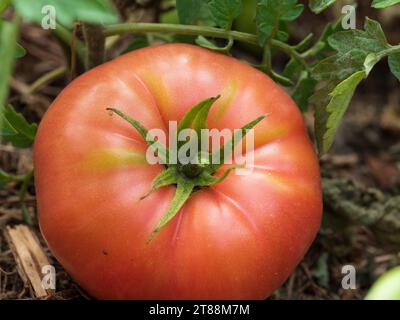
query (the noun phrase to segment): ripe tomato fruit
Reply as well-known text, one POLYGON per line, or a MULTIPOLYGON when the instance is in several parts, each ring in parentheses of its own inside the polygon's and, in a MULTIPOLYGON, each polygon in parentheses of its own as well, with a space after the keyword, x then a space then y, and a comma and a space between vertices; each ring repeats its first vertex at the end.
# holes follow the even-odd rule
POLYGON ((168 44, 141 49, 120 57, 88 72, 74 81, 57 97, 40 124, 34 150, 35 174, 40 225, 44 237, 54 255, 76 281, 94 297, 117 299, 264 299, 282 284, 302 258, 312 242, 320 225, 322 207, 319 165, 300 112, 289 96, 266 75, 235 59, 194 46, 181 44, 168 44), (207 123, 209 128, 236 129, 264 114, 270 115, 255 127, 254 171, 249 175, 231 174, 221 183, 194 191, 174 218, 148 243, 148 238, 172 201, 176 187, 172 185, 159 189, 144 199, 140 198, 149 191, 153 180, 163 169, 163 165, 149 165, 144 157, 148 145, 135 129, 120 118, 107 112, 105 108, 114 107, 140 122, 146 127, 167 130, 169 121, 180 120, 191 107, 200 101, 218 95, 222 96, 211 108, 207 123))

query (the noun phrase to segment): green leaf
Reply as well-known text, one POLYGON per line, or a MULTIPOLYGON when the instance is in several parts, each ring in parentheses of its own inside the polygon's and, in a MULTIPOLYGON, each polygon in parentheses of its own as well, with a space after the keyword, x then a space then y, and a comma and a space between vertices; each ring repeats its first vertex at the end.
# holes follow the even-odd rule
POLYGON ((336 83, 335 82, 331 82, 324 88, 315 94, 310 100, 316 105, 315 121, 315 126, 316 136, 320 153, 321 154, 328 152, 334 140, 337 130, 354 94, 355 91, 360 82, 366 77, 365 71, 360 71, 355 73, 348 78, 341 82, 335 87, 336 83))
MULTIPOLYGON (((16 44, 18 29, 16 21, 8 22, 0 20, 0 61, 1 65, 0 76, 0 106, 4 105, 8 95, 9 85, 16 49, 16 44)), ((1 127, 1 121, 0 124, 1 127)))
POLYGON ((388 46, 388 42, 385 34, 379 22, 374 20, 367 17, 366 19, 365 26, 365 30, 370 37, 378 41, 380 46, 387 48, 388 46))
POLYGON ((324 252, 325 253, 322 253, 317 262, 316 268, 312 271, 313 276, 317 279, 318 284, 322 287, 327 288, 329 288, 329 278, 328 257, 328 253, 324 252))
POLYGON ((363 69, 364 67, 364 62, 366 58, 366 51, 355 49, 342 55, 338 54, 327 58, 318 63, 312 70, 312 74, 313 78, 319 81, 324 80, 333 80, 335 79, 342 80, 348 77, 354 73, 363 69))
POLYGON ((109 24, 118 22, 118 17, 115 9, 109 0, 41 0, 30 1, 28 6, 26 0, 13 0, 14 7, 20 15, 27 20, 35 22, 40 24, 47 13, 42 13, 42 9, 47 6, 51 6, 55 8, 57 22, 67 27, 72 27, 76 20, 80 20, 86 22, 100 23, 109 24))
POLYGON ((303 68, 303 67, 299 61, 295 59, 291 58, 285 67, 285 68, 283 72, 283 76, 284 76, 292 80, 294 80, 298 78, 303 68))
POLYGON ((380 24, 376 21, 367 18, 365 24, 365 31, 361 30, 352 30, 340 32, 333 34, 328 40, 331 47, 337 51, 341 54, 347 53, 355 49, 358 49, 366 52, 366 55, 372 52, 377 53, 384 50, 388 48, 388 44, 385 36, 380 24))
POLYGON ((179 19, 182 24, 197 24, 201 22, 207 22, 213 19, 208 4, 208 0, 176 0, 176 5, 179 19))
POLYGON ((257 6, 256 21, 258 32, 259 44, 264 45, 268 41, 276 37, 279 31, 280 23, 283 21, 292 21, 296 19, 300 16, 304 9, 304 5, 297 3, 297 0, 260 0, 257 6))
POLYGON ((17 112, 10 106, 4 107, 0 106, 0 137, 12 143, 16 147, 22 148, 26 148, 30 147, 33 143, 36 134, 37 128, 37 124, 29 124, 22 114, 17 112))
POLYGON ((315 79, 320 81, 323 80, 344 79, 358 70, 362 68, 365 58, 365 53, 358 49, 356 49, 342 55, 338 54, 324 59, 317 64, 312 70, 312 74, 315 79))
POLYGON ((221 27, 225 29, 230 29, 232 25, 233 20, 241 14, 242 8, 242 0, 210 0, 209 5, 210 11, 213 18, 217 25, 217 26, 221 27))
POLYGON ((292 97, 302 112, 306 112, 308 109, 308 104, 310 96, 313 94, 314 89, 318 82, 314 79, 310 78, 307 72, 305 72, 301 74, 300 80, 292 94, 292 97))
POLYGON ((392 6, 400 3, 400 0, 374 0, 372 4, 372 7, 379 9, 386 8, 390 6, 392 6))
POLYGON ((150 45, 148 40, 147 37, 143 36, 139 36, 132 41, 121 54, 123 54, 139 49, 144 48, 150 45))
POLYGON ((378 54, 385 51, 390 47, 388 43, 385 35, 379 23, 373 20, 367 18, 365 24, 365 30, 350 30, 335 33, 328 38, 328 42, 331 48, 337 51, 337 54, 321 61, 312 70, 313 77, 317 80, 331 80, 336 79, 343 80, 352 74, 365 68, 369 72, 374 65, 381 58, 378 54), (376 57, 371 54, 376 54, 376 57), (369 55, 368 61, 366 60, 369 55), (379 57, 379 59, 373 59, 379 57))
POLYGON ((321 13, 323 11, 330 6, 336 2, 336 0, 310 0, 309 2, 309 6, 312 11, 317 14, 321 13))
POLYGON ((283 42, 287 42, 289 39, 289 33, 285 31, 279 30, 278 30, 276 34, 276 39, 283 42))
POLYGON ((5 10, 9 5, 11 2, 11 0, 0 0, 0 14, 5 11, 5 10))
POLYGON ((374 67, 381 59, 381 57, 375 53, 370 53, 366 58, 364 62, 364 67, 367 75, 369 75, 369 74, 374 67))
POLYGON ((21 45, 17 43, 16 45, 16 49, 15 58, 21 58, 25 56, 26 54, 26 50, 21 45))
MULTIPOLYGON (((290 22, 295 20, 301 15, 304 10, 304 5, 302 4, 294 4, 292 8, 290 8, 288 4, 287 9, 286 13, 285 13, 281 16, 281 20, 284 21, 290 22)), ((292 1, 293 3, 296 1, 292 1)), ((289 1, 286 2, 289 3, 289 1)))
POLYGON ((390 55, 388 60, 391 72, 396 76, 399 81, 400 81, 400 53, 395 53, 390 55))
POLYGON ((339 19, 334 23, 328 23, 325 27, 323 31, 319 40, 319 41, 323 42, 327 42, 330 36, 337 32, 342 31, 343 31, 343 29, 340 22, 341 22, 341 19, 339 19))
POLYGON ((15 180, 7 173, 0 169, 0 189, 1 189, 7 184, 15 180))

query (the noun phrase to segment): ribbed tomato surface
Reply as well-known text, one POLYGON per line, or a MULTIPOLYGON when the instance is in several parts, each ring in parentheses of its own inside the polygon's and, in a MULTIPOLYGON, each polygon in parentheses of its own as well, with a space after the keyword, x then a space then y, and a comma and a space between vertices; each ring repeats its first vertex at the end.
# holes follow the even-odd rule
POLYGON ((235 59, 194 46, 181 44, 168 44, 141 49, 120 57, 86 73, 67 86, 54 102, 41 122, 35 144, 34 156, 38 206, 41 230, 52 252, 73 278, 94 297, 119 299, 264 299, 285 281, 307 251, 319 228, 322 208, 319 166, 300 112, 290 97, 266 75, 235 59), (264 114, 269 116, 255 127, 254 171, 248 175, 231 174, 221 183, 194 192, 175 218, 148 243, 148 237, 168 207, 174 194, 175 186, 163 187, 143 200, 139 199, 149 191, 153 178, 164 169, 161 165, 148 165, 145 158, 147 145, 134 128, 120 118, 105 111, 109 107, 117 108, 140 122, 148 129, 159 128, 167 131, 169 121, 179 121, 190 107, 201 101, 220 94, 221 98, 212 107, 208 121, 208 128, 236 129, 264 114))

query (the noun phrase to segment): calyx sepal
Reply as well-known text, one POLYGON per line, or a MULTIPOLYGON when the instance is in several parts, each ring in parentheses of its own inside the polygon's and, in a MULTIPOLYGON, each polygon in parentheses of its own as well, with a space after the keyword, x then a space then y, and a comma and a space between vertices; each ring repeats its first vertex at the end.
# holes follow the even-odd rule
MULTIPOLYGON (((200 188, 210 187, 223 181, 233 170, 244 167, 235 165, 230 166, 219 176, 214 175, 224 163, 224 156, 232 154, 235 147, 246 135, 246 134, 268 115, 263 115, 247 124, 240 129, 235 131, 231 139, 224 144, 221 148, 213 153, 207 152, 199 152, 197 162, 186 164, 168 164, 170 150, 149 134, 148 130, 138 121, 128 116, 119 110, 114 108, 107 108, 107 110, 118 115, 133 126, 139 133, 151 148, 157 149, 157 155, 165 165, 165 169, 154 178, 149 192, 140 199, 144 199, 157 189, 168 186, 175 185, 176 189, 174 196, 167 211, 158 222, 148 239, 149 243, 159 231, 172 220, 190 197, 192 193, 200 188), (218 159, 217 163, 212 163, 212 159, 218 159)), ((201 129, 207 129, 206 122, 212 106, 218 100, 220 96, 216 96, 202 101, 190 109, 184 116, 178 125, 177 134, 183 130, 187 129, 191 129, 201 138, 201 129)), ((198 139, 198 146, 201 147, 201 139, 198 139)), ((182 145, 178 143, 178 149, 182 145)))

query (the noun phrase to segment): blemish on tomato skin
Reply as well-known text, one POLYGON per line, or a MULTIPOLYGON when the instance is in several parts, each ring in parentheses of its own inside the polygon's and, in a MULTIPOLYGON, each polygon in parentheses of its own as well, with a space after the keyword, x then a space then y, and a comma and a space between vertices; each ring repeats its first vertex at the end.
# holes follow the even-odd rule
POLYGON ((108 252, 104 249, 103 248, 102 253, 105 257, 106 256, 108 255, 108 252))

